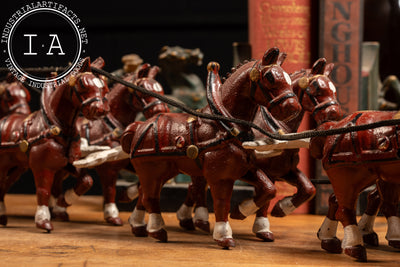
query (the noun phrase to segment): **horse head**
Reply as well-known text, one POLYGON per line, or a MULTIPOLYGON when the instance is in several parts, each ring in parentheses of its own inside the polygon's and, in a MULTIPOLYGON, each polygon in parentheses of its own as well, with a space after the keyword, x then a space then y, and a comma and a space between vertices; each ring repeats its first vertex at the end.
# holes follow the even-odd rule
POLYGON ((71 88, 71 99, 75 106, 79 106, 84 116, 89 119, 94 119, 99 118, 103 116, 109 111, 109 107, 108 102, 105 96, 109 91, 108 87, 104 81, 90 72, 90 63, 88 57, 84 63, 79 73, 75 76, 74 75, 70 76, 68 84, 71 88))
POLYGON ((272 48, 266 51, 261 61, 255 63, 250 72, 250 79, 252 83, 251 97, 260 105, 267 107, 273 116, 278 119, 284 121, 290 120, 298 115, 301 110, 300 104, 292 89, 292 84, 290 76, 285 72, 281 66, 285 58, 286 54, 280 54, 278 48, 272 48))
MULTIPOLYGON (((141 110, 146 118, 150 118, 155 114, 166 112, 170 112, 168 106, 155 97, 132 90, 134 89, 130 89, 130 99, 128 99, 132 106, 136 108, 137 110, 141 110)), ((149 91, 162 95, 164 95, 164 91, 162 85, 155 80, 155 76, 159 73, 159 67, 155 66, 151 67, 150 64, 143 64, 137 74, 137 78, 135 79, 134 84, 143 88, 149 91)))
POLYGON ((0 84, 0 111, 2 117, 8 114, 15 113, 26 114, 30 114, 31 112, 29 104, 31 97, 29 92, 23 85, 23 84, 17 81, 13 81, 15 82, 9 83, 5 82, 5 83, 0 84))
POLYGON ((333 63, 326 64, 326 58, 319 58, 314 64, 310 72, 306 75, 294 81, 293 84, 294 91, 298 93, 299 100, 304 110, 310 112, 318 125, 319 125, 327 121, 335 121, 342 118, 342 112, 338 102, 336 89, 329 76, 333 68, 333 63))

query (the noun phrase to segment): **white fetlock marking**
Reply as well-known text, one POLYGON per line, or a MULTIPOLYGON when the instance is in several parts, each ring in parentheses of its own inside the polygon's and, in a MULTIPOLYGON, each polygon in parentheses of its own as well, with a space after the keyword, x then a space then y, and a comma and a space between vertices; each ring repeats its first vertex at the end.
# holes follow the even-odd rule
POLYGON ((194 221, 200 220, 203 221, 209 221, 209 213, 207 208, 205 207, 197 207, 195 210, 195 214, 193 220, 194 221))
POLYGON ((162 229, 164 225, 164 222, 162 217, 161 214, 157 213, 150 213, 149 216, 149 221, 147 227, 147 231, 151 233, 154 232, 158 231, 162 229))
POLYGON ((388 218, 387 217, 388 228, 387 233, 385 237, 388 241, 400 240, 400 218, 396 216, 392 216, 388 218))
POLYGON ((65 202, 69 205, 71 205, 76 202, 79 198, 80 196, 75 193, 74 189, 69 189, 65 192, 64 199, 65 197, 65 202))
POLYGON ((266 217, 256 217, 253 225, 252 232, 256 234, 259 233, 269 232, 272 233, 270 230, 270 223, 268 218, 266 217))
POLYGON ((140 227, 146 225, 145 218, 145 210, 138 210, 135 206, 135 208, 128 220, 128 221, 132 227, 140 227))
POLYGON ((185 204, 182 204, 180 208, 178 210, 176 214, 177 215, 177 219, 180 221, 187 219, 191 219, 192 217, 193 207, 190 207, 185 204))
POLYGON ((128 198, 132 200, 136 199, 139 195, 138 185, 132 185, 127 188, 127 194, 128 198))
POLYGON ((246 217, 253 214, 259 209, 256 205, 253 199, 247 199, 249 200, 244 200, 239 206, 239 211, 246 217))
POLYGON ((44 205, 40 206, 37 206, 37 209, 35 215, 35 221, 36 223, 40 223, 44 221, 45 220, 49 220, 50 222, 50 214, 48 206, 44 205))
POLYGON ((56 213, 61 213, 66 212, 67 208, 66 210, 66 207, 63 207, 56 205, 54 206, 53 207, 53 212, 56 213))
POLYGON ((358 224, 358 227, 363 235, 373 233, 373 228, 376 216, 374 215, 368 215, 364 213, 361 218, 358 224))
POLYGON ((49 199, 49 207, 51 207, 51 208, 56 206, 57 200, 52 194, 49 199))
POLYGON ((337 236, 336 235, 337 231, 338 221, 332 220, 326 217, 325 217, 324 221, 321 226, 319 230, 317 235, 319 239, 319 240, 332 239, 337 236))
POLYGON ((0 204, 0 215, 5 215, 6 213, 6 209, 5 205, 3 201, 1 201, 0 204))
POLYGON ((286 197, 279 201, 279 207, 281 208, 285 215, 288 215, 292 213, 296 208, 293 204, 291 200, 291 197, 286 197))
POLYGON ((344 249, 348 247, 353 247, 359 245, 363 245, 363 241, 361 233, 359 230, 357 225, 349 225, 345 227, 344 228, 344 236, 341 247, 344 249))
POLYGON ((214 227, 214 231, 213 236, 214 240, 222 240, 225 238, 232 238, 232 229, 228 222, 216 222, 214 227))
POLYGON ((115 203, 108 203, 104 205, 104 219, 111 218, 115 218, 119 217, 119 211, 115 203))

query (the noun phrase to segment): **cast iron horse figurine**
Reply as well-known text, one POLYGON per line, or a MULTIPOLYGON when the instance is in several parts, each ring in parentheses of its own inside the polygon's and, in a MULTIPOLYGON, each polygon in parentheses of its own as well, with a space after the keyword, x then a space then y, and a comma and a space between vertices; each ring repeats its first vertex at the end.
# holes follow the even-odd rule
MULTIPOLYGON (((113 148, 119 146, 119 138, 125 128, 136 119, 139 113, 143 113, 144 117, 147 119, 158 113, 169 111, 167 105, 156 98, 136 91, 121 84, 116 84, 110 89, 110 93, 106 96, 111 110, 104 117, 96 120, 90 121, 80 118, 77 122, 77 127, 80 133, 81 138, 85 138, 90 146, 96 145, 107 146, 113 148)), ((120 169, 130 168, 129 158, 124 159, 111 161, 96 166, 95 169, 100 179, 102 185, 104 201, 104 218, 109 224, 118 226, 123 224, 117 207, 115 203, 116 189, 116 183, 120 169)), ((61 194, 61 185, 62 179, 58 179, 58 183, 53 190, 53 196, 58 199, 56 205, 53 210, 52 214, 64 220, 68 220, 68 215, 66 212, 66 207, 72 204, 78 197, 86 192, 91 187, 91 181, 88 181, 78 188, 71 189, 67 190, 65 194, 61 194)), ((131 82, 152 92, 163 95, 164 93, 162 86, 154 79, 160 69, 156 66, 151 67, 149 64, 143 64, 140 68, 138 72, 126 74, 124 80, 131 82)), ((100 69, 104 66, 104 61, 100 58, 95 61, 99 64, 91 65, 100 69)), ((80 181, 89 177, 77 177, 80 181)), ((82 176, 86 172, 81 172, 82 176)))
MULTIPOLYGON (((355 211, 355 206, 359 193, 368 186, 377 183, 386 210, 384 213, 388 220, 388 228, 386 237, 389 241, 389 245, 400 248, 400 219, 396 214, 399 201, 400 180, 399 161, 398 151, 400 147, 399 130, 397 125, 332 136, 312 138, 310 150, 314 157, 322 159, 323 166, 332 184, 335 193, 330 200, 330 211, 319 231, 318 235, 321 240, 321 246, 328 251, 339 253, 343 247, 345 254, 365 262, 367 257, 361 233, 357 226, 355 211), (344 228, 344 238, 340 246, 340 242, 336 237, 337 219, 341 222, 344 228)), ((351 114, 339 122, 328 122, 321 125, 318 129, 335 129, 353 125, 357 125, 398 118, 398 111, 361 111, 351 114)))
MULTIPOLYGON (((322 58, 317 60, 311 69, 298 71, 290 75, 292 80, 293 91, 297 96, 304 110, 296 117, 291 120, 285 122, 275 120, 265 108, 260 107, 253 122, 266 131, 277 133, 282 131, 287 133, 297 131, 305 112, 310 112, 318 124, 328 120, 336 120, 340 119, 340 109, 337 100, 335 87, 329 77, 333 64, 326 64, 326 59, 322 58)), ((313 197, 315 193, 315 188, 311 182, 297 167, 299 159, 298 149, 285 149, 277 155, 256 153, 255 163, 274 182, 277 180, 284 181, 297 187, 297 191, 293 196, 289 196, 279 201, 272 210, 271 215, 281 217, 288 215, 296 208, 313 197)), ((178 211, 177 215, 181 226, 187 229, 193 229, 195 226, 205 230, 205 221, 199 221, 198 216, 192 219, 192 208, 195 203, 197 209, 203 209, 202 213, 206 212, 205 189, 206 184, 200 179, 194 179, 188 190, 188 194, 185 202, 178 211)), ((269 201, 264 206, 257 211, 255 221, 253 227, 253 231, 257 237, 265 241, 274 241, 274 236, 270 229, 270 224, 267 215, 269 201)), ((230 216, 235 219, 243 219, 246 217, 239 211, 243 208, 234 208, 230 216)), ((266 137, 254 129, 255 140, 264 140, 266 137)), ((251 147, 250 142, 246 142, 245 145, 251 147)), ((285 53, 280 56, 286 57, 285 53)), ((203 214, 202 218, 207 218, 203 214)))
MULTIPOLYGON (((252 173, 250 183, 256 186, 257 195, 248 206, 246 212, 253 213, 267 201, 266 196, 274 195, 275 188, 262 171, 252 164, 253 152, 244 149, 241 145, 243 140, 250 138, 251 132, 250 127, 236 124, 218 122, 213 120, 202 119, 183 113, 162 113, 144 122, 136 122, 127 127, 121 138, 121 145, 124 151, 131 155, 131 161, 135 169, 140 181, 142 192, 140 200, 149 214, 147 229, 149 235, 161 241, 167 241, 167 233, 163 226, 159 202, 161 187, 168 180, 181 172, 194 176, 203 176, 210 186, 214 202, 216 221, 213 238, 219 245, 226 248, 236 246, 232 236, 232 230, 228 221, 230 202, 234 181, 252 173)), ((291 81, 289 76, 278 63, 279 49, 272 48, 266 52, 261 60, 250 62, 244 65, 226 80, 224 84, 214 87, 221 89, 216 92, 218 102, 210 104, 202 109, 202 113, 219 114, 248 121, 252 121, 259 105, 266 106, 276 118, 284 120, 289 119, 298 114, 301 108, 291 88, 291 81)), ((208 83, 220 84, 218 63, 209 63, 208 68, 209 74, 208 83)), ((130 218, 131 227, 143 227, 144 210, 135 209, 130 218)))
POLYGON ((47 84, 43 90, 41 100, 41 109, 29 115, 25 115, 14 113, 1 119, 0 124, 1 137, 0 154, 0 182, 1 186, 0 201, 4 203, 4 196, 13 182, 25 171, 30 168, 34 176, 36 186, 37 206, 35 217, 36 226, 49 232, 54 229, 50 221, 50 213, 48 207, 51 190, 55 174, 64 168, 68 168, 74 173, 71 163, 80 157, 79 140, 75 125, 76 119, 80 111, 87 119, 94 119, 105 115, 109 108, 105 95, 109 92, 107 85, 101 80, 90 72, 90 65, 88 57, 83 63, 79 73, 75 76, 70 76, 69 82, 59 85, 47 84))

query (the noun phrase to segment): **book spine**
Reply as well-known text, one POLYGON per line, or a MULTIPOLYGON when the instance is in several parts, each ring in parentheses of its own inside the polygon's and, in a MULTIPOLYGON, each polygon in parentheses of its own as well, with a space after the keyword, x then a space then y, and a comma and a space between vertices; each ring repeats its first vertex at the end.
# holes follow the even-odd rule
POLYGON ((361 52, 363 16, 363 0, 320 0, 320 20, 319 43, 319 56, 326 58, 328 62, 334 63, 335 65, 331 73, 331 78, 337 88, 338 99, 343 111, 347 114, 359 110, 361 95, 361 52))

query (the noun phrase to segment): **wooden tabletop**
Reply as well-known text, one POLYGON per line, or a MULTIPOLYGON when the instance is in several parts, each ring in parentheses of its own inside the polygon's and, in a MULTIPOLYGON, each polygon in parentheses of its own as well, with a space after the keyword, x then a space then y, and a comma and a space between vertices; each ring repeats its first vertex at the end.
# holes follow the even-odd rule
MULTIPOLYGON (((271 228, 275 235, 275 242, 267 243, 259 241, 251 232, 254 215, 243 221, 230 220, 237 246, 229 250, 220 249, 212 239, 212 235, 198 231, 185 231, 180 228, 174 213, 163 213, 168 233, 169 243, 161 243, 149 238, 139 238, 132 235, 127 220, 130 214, 124 211, 120 214, 125 223, 122 227, 114 227, 106 225, 103 220, 102 205, 102 198, 98 196, 83 196, 75 206, 69 207, 70 222, 53 222, 55 230, 49 234, 36 228, 34 222, 36 204, 35 195, 18 195, 8 194, 5 199, 9 217, 7 227, 0 227, 0 266, 175 266, 278 266, 287 265, 310 266, 314 265, 321 266, 400 266, 400 252, 388 246, 384 238, 386 231, 386 219, 381 217, 377 218, 375 227, 380 239, 380 248, 367 248, 369 263, 359 263, 344 255, 329 254, 321 249, 316 233, 323 220, 323 216, 311 215, 291 215, 284 218, 270 218, 271 228)), ((338 238, 343 238, 342 228, 339 224, 338 238)), ((211 213, 210 218, 211 226, 214 226, 214 217, 211 213)))

